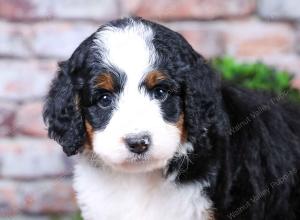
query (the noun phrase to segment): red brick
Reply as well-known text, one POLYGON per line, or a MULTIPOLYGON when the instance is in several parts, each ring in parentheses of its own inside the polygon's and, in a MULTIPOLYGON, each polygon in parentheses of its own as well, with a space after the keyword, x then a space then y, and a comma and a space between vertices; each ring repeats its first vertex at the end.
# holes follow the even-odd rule
POLYGON ((219 0, 156 0, 121 0, 122 11, 124 15, 136 15, 141 16, 147 18, 167 20, 174 19, 176 20, 181 19, 212 19, 224 17, 230 17, 243 16, 251 14, 255 9, 255 0, 231 0, 229 1, 219 0))
POLYGON ((77 207, 75 199, 74 193, 70 179, 66 178, 60 178, 62 179, 45 180, 33 181, 19 182, 8 180, 2 180, 0 183, 0 204, 2 204, 2 209, 0 209, 0 216, 10 216, 23 213, 35 215, 38 214, 47 214, 68 213, 77 211, 77 207))
POLYGON ((49 23, 47 22, 27 23, 5 22, 0 22, 0 30, 2 34, 0 36, 0 56, 5 57, 29 58, 33 57, 46 58, 53 58, 61 60, 69 58, 74 50, 81 42, 95 31, 97 30, 101 23, 100 22, 96 24, 91 22, 53 22, 49 23))
POLYGON ((5 100, 10 100, 23 101, 27 99, 31 99, 40 98, 44 96, 48 90, 48 87, 53 77, 56 70, 57 65, 55 61, 51 60, 23 60, 15 61, 7 59, 5 60, 0 60, 0 99, 5 100))
POLYGON ((116 0, 89 0, 88 2, 84 0, 72 0, 74 1, 66 0, 46 0, 42 1, 34 0, 0 0, 0 17, 2 17, 14 20, 35 19, 93 19, 108 20, 112 18, 117 16, 118 9, 116 0))
POLYGON ((298 25, 296 31, 296 43, 295 48, 298 54, 300 54, 300 25, 298 25))
POLYGON ((59 58, 60 60, 69 58, 73 52, 76 48, 81 42, 95 31, 96 31, 100 24, 95 25, 85 22, 77 22, 73 23, 69 22, 53 22, 51 23, 39 23, 35 24, 32 28, 34 33, 30 41, 33 52, 36 56, 40 57, 44 57, 59 58))
POLYGON ((9 22, 0 22, 0 33, 1 31, 0 40, 0 55, 3 56, 16 57, 20 57, 24 58, 30 56, 31 56, 31 51, 30 46, 28 40, 29 40, 31 36, 31 32, 29 24, 28 26, 22 24, 18 24, 9 22))
POLYGON ((264 63, 275 66, 280 69, 289 71, 290 72, 298 77, 300 76, 300 56, 295 54, 281 54, 279 55, 269 56, 261 57, 261 59, 264 63))
POLYGON ((15 110, 17 106, 16 104, 9 102, 0 102, 0 137, 6 136, 10 136, 14 135, 15 131, 15 110))
POLYGON ((23 214, 11 217, 12 216, 6 217, 2 217, 1 220, 55 220, 53 219, 62 220, 67 220, 78 219, 76 215, 76 218, 74 213, 74 215, 67 213, 63 215, 52 214, 54 215, 37 215, 23 214))
POLYGON ((222 55, 224 53, 224 49, 223 36, 221 32, 217 30, 214 30, 209 27, 209 25, 202 23, 188 22, 184 22, 182 23, 178 23, 164 24, 166 25, 173 30, 178 32, 183 35, 184 38, 190 43, 193 48, 201 54, 208 58, 209 57, 213 57, 222 55))
POLYGON ((48 181, 43 181, 33 182, 25 184, 21 187, 17 188, 20 210, 26 213, 36 214, 51 213, 68 213, 76 211, 77 209, 74 193, 70 179, 62 178, 54 179, 48 181))
POLYGON ((54 215, 36 215, 24 214, 11 217, 7 218, 1 218, 1 220, 57 220, 70 220, 79 219, 74 213, 73 215, 71 214, 67 213, 63 215, 52 214, 54 215))
POLYGON ((262 22, 255 20, 248 21, 243 21, 223 23, 218 27, 224 32, 225 36, 226 50, 227 54, 235 56, 244 57, 255 57, 266 56, 274 54, 287 53, 294 51, 295 47, 295 37, 294 32, 291 26, 287 24, 281 23, 272 23, 262 22))
POLYGON ((0 162, 1 166, 0 173, 0 177, 6 178, 25 179, 30 179, 44 177, 55 177, 67 175, 70 175, 72 167, 72 161, 66 157, 62 150, 60 146, 53 141, 49 139, 34 139, 22 137, 16 137, 8 139, 2 138, 0 144, 0 162))
POLYGON ((14 186, 11 184, 5 184, 3 180, 1 181, 0 182, 0 217, 6 217, 13 216, 17 214, 19 210, 17 209, 19 208, 17 202, 17 195, 14 186))
POLYGON ((25 135, 42 137, 46 137, 47 135, 46 129, 44 124, 43 122, 42 115, 43 103, 41 102, 31 102, 33 103, 29 103, 19 106, 17 111, 16 122, 16 132, 25 135))
POLYGON ((283 0, 285 1, 279 0, 261 0, 259 1, 258 2, 258 12, 260 16, 266 19, 271 20, 276 20, 281 19, 288 20, 286 19, 293 20, 299 20, 300 18, 300 9, 299 11, 300 5, 300 1, 298 0, 283 0))
POLYGON ((300 76, 297 76, 293 81, 293 87, 297 88, 297 90, 298 88, 300 92, 300 76))

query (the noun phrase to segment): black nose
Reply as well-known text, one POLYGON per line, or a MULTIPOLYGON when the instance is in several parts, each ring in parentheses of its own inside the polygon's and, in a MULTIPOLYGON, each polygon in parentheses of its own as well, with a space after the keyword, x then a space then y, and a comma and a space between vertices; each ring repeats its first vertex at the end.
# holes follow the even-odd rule
POLYGON ((129 134, 131 135, 127 135, 124 139, 127 146, 130 151, 134 153, 141 154, 147 151, 149 147, 151 140, 149 135, 147 134, 129 134))

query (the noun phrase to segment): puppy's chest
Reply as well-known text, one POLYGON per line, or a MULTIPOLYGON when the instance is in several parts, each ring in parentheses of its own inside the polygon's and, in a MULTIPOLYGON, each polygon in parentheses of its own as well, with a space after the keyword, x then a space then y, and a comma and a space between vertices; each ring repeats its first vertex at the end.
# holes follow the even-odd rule
POLYGON ((182 220, 212 220, 211 211, 211 202, 207 199, 203 193, 201 185, 194 184, 181 186, 176 185, 168 181, 161 177, 160 173, 153 173, 145 175, 129 174, 122 174, 110 173, 91 169, 88 173, 86 168, 82 169, 79 164, 76 169, 76 176, 74 186, 77 193, 78 202, 82 211, 83 217, 87 220, 115 220, 155 220, 160 219, 169 220, 173 219, 182 220))

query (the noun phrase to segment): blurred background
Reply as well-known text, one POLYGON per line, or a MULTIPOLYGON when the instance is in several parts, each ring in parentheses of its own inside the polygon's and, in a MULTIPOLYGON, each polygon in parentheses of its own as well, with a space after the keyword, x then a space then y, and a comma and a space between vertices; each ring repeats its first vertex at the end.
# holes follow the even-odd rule
POLYGON ((132 15, 136 15, 159 22, 183 34, 196 50, 208 58, 226 55, 232 57, 239 62, 250 62, 259 61, 275 67, 279 70, 285 70, 294 75, 291 86, 300 88, 300 0, 159 0, 4 0, 0 0, 0 219, 36 220, 65 219, 76 219, 77 206, 71 184, 72 168, 72 159, 66 158, 57 144, 47 138, 41 115, 43 98, 55 73, 57 62, 68 58, 79 43, 91 34, 102 24, 112 19, 132 15))

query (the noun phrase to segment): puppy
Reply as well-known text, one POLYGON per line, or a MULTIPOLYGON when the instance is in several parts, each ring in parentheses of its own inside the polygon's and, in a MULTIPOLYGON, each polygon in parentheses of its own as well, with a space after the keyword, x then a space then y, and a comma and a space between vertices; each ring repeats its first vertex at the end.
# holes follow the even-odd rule
POLYGON ((300 108, 283 101, 284 95, 277 97, 224 84, 201 55, 194 51, 181 35, 158 24, 139 18, 123 18, 102 26, 82 43, 68 60, 61 63, 46 100, 44 110, 44 119, 48 127, 49 136, 57 141, 68 156, 79 154, 75 169, 74 186, 83 217, 87 220, 205 220, 221 219, 268 220, 274 219, 300 220, 300 189, 298 169, 300 168, 300 108))

